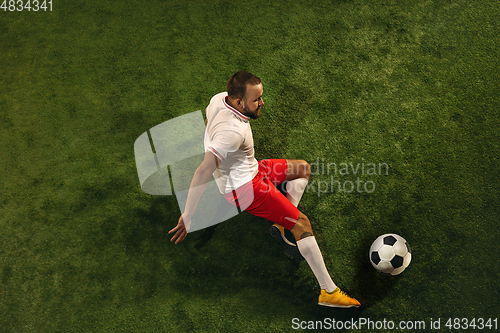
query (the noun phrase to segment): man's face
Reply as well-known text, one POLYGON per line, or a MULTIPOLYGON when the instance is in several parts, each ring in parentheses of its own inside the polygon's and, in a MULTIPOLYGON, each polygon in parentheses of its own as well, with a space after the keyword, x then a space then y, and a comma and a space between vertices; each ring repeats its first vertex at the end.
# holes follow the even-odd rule
POLYGON ((245 112, 244 114, 252 119, 258 119, 261 115, 261 110, 264 104, 262 97, 263 93, 263 87, 262 83, 257 85, 247 85, 246 93, 243 102, 243 109, 245 112))

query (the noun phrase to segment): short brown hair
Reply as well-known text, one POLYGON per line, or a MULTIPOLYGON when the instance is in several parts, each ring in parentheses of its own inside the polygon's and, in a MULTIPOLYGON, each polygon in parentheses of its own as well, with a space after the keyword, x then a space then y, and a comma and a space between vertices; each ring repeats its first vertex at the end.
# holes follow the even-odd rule
POLYGON ((261 83, 261 79, 258 77, 246 71, 239 71, 234 74, 230 78, 227 83, 227 89, 228 95, 234 98, 238 98, 242 99, 245 95, 246 91, 246 87, 248 84, 253 85, 257 85, 261 83))

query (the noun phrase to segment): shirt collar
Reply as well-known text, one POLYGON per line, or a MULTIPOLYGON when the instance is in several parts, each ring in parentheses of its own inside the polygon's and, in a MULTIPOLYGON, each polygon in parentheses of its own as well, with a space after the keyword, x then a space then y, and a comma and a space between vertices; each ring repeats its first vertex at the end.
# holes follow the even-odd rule
POLYGON ((242 120, 242 121, 247 122, 249 121, 250 117, 244 115, 229 104, 227 100, 228 97, 226 96, 224 97, 223 98, 223 102, 226 107, 237 117, 242 120))

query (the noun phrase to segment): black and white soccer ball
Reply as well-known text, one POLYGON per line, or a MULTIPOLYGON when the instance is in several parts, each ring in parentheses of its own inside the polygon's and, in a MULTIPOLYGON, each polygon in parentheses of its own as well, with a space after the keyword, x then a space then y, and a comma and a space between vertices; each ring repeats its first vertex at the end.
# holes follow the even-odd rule
POLYGON ((400 236, 395 234, 385 234, 378 237, 371 246, 369 253, 370 261, 376 270, 383 274, 390 275, 397 275, 401 273, 409 266, 412 256, 410 247, 407 241, 400 236))

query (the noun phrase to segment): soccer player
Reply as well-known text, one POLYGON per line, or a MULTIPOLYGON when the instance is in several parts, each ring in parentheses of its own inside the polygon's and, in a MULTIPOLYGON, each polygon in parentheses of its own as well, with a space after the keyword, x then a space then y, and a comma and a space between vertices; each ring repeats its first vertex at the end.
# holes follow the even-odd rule
POLYGON ((195 172, 191 183, 184 212, 179 219, 177 226, 168 232, 174 234, 171 240, 177 244, 185 239, 187 235, 186 225, 189 226, 200 197, 213 175, 220 191, 229 202, 252 214, 268 220, 274 223, 271 228, 271 234, 281 242, 287 252, 296 257, 303 257, 311 268, 320 286, 319 305, 344 308, 361 306, 357 300, 348 296, 337 287, 329 275, 319 248, 314 236, 310 220, 296 208, 308 183, 310 172, 310 165, 302 160, 280 159, 272 159, 257 161, 254 156, 254 144, 249 120, 260 118, 263 105, 263 85, 258 77, 246 71, 238 71, 227 81, 227 91, 213 96, 206 110, 207 121, 204 141, 205 149, 204 159, 195 172), (276 187, 276 185, 286 181, 286 198, 276 187), (285 237, 285 229, 290 230, 295 239, 289 240, 285 237))

